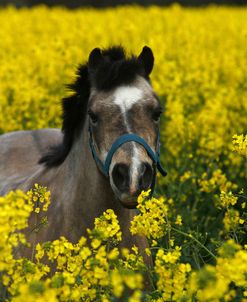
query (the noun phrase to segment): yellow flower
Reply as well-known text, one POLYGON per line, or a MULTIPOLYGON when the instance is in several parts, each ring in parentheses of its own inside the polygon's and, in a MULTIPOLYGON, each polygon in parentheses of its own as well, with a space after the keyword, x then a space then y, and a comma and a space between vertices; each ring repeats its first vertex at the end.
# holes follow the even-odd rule
POLYGON ((97 249, 101 244, 101 240, 100 240, 96 238, 97 239, 94 239, 92 240, 91 245, 93 249, 97 249))
POLYGON ((128 300, 128 302, 141 302, 142 292, 138 290, 134 292, 128 300))
POLYGON ((112 260, 117 259, 118 255, 119 257, 119 252, 117 248, 115 248, 111 250, 108 255, 108 259, 112 260))
POLYGON ((175 223, 177 225, 182 225, 182 219, 181 215, 177 215, 175 223))
POLYGON ((166 222, 166 218, 168 211, 168 207, 164 199, 147 198, 150 192, 142 192, 138 199, 138 204, 137 208, 139 209, 139 214, 134 217, 133 221, 131 221, 131 226, 130 230, 133 235, 138 234, 154 240, 160 238, 165 235, 166 229, 165 230, 166 222))
POLYGON ((241 135, 234 135, 233 138, 233 142, 234 148, 232 149, 241 155, 245 156, 246 158, 247 156, 247 135, 244 136, 243 134, 241 135))

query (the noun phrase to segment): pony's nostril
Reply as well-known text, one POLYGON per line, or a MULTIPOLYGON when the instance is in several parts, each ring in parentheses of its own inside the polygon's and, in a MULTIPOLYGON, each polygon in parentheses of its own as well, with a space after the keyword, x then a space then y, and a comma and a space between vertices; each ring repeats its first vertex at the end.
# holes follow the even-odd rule
POLYGON ((116 164, 113 169, 112 174, 112 178, 115 185, 119 191, 123 192, 127 192, 129 188, 129 179, 130 181, 129 172, 129 167, 125 164, 116 164))
POLYGON ((151 165, 147 163, 142 163, 141 170, 141 172, 139 186, 141 190, 145 190, 149 189, 152 183, 153 175, 153 170, 151 165))

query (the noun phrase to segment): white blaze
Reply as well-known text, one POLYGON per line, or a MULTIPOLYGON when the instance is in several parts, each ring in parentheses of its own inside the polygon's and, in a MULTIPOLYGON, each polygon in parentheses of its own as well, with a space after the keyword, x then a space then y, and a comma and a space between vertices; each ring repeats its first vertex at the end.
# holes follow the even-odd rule
POLYGON ((141 101, 143 94, 142 90, 136 87, 130 86, 121 86, 117 88, 114 93, 114 103, 120 107, 122 112, 122 113, 126 113, 133 105, 139 101, 141 101))
MULTIPOLYGON (((140 89, 136 87, 130 86, 120 86, 115 90, 114 95, 114 99, 113 97, 114 104, 118 105, 123 115, 125 125, 129 134, 131 131, 130 125, 128 124, 127 117, 127 111, 131 109, 133 105, 142 100, 143 96, 143 91, 140 89)), ((138 167, 139 167, 141 163, 139 155, 138 149, 135 142, 133 142, 133 157, 131 163, 130 171, 130 175, 132 180, 131 187, 132 185, 135 189, 137 187, 138 177, 138 167)))

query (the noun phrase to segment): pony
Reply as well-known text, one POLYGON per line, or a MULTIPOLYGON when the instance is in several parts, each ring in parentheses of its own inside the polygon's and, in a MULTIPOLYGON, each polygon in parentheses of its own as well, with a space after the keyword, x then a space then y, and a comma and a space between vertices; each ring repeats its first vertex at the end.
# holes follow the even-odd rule
MULTIPOLYGON (((51 193, 51 204, 47 212, 48 226, 40 230, 38 234, 29 233, 28 241, 33 242, 41 242, 54 240, 62 236, 73 242, 77 242, 81 236, 85 236, 87 227, 92 229, 95 217, 99 216, 110 207, 117 214, 122 232, 121 246, 129 247, 136 245, 141 251, 149 246, 146 237, 132 236, 129 231, 130 223, 136 213, 137 197, 142 190, 154 189, 157 168, 164 176, 166 173, 159 162, 159 122, 162 109, 160 102, 151 85, 150 76, 154 63, 154 58, 151 48, 144 46, 139 56, 127 56, 122 46, 115 46, 103 50, 96 48, 91 51, 87 62, 78 68, 76 80, 69 87, 72 93, 62 100, 62 129, 46 129, 11 132, 0 136, 0 195, 4 195, 11 190, 20 189, 26 191, 33 187, 35 183, 48 187, 51 193)), ((150 264, 151 260, 145 259, 150 264)))

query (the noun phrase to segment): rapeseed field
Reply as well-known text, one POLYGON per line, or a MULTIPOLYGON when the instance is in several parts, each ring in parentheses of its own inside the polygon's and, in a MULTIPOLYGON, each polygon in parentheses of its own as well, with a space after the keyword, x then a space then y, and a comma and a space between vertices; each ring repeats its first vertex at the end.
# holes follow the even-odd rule
POLYGON ((50 202, 49 190, 38 185, 26 194, 20 191, 10 193, 0 199, 0 301, 90 301, 127 301, 131 302, 148 301, 197 301, 204 302, 247 301, 247 216, 246 212, 247 184, 247 7, 238 8, 213 6, 199 9, 186 8, 175 5, 168 8, 130 6, 99 10, 89 8, 70 11, 60 7, 49 9, 42 5, 32 9, 16 9, 11 7, 0 10, 0 134, 21 129, 34 129, 61 126, 60 99, 67 94, 65 84, 73 81, 77 64, 85 62, 92 48, 120 44, 130 53, 139 53, 144 45, 151 46, 155 56, 155 65, 151 79, 155 90, 162 101, 164 111, 161 121, 162 161, 169 173, 165 179, 158 177, 158 185, 154 197, 150 199, 147 192, 143 192, 138 199, 139 214, 133 219, 131 233, 145 235, 150 241, 150 247, 145 252, 154 256, 154 267, 148 271, 137 248, 120 250, 116 247, 109 251, 109 244, 115 244, 121 241, 121 231, 115 213, 110 209, 95 220, 95 229, 91 230, 89 243, 83 236, 77 244, 72 244, 64 238, 33 247, 33 259, 15 258, 17 244, 26 244, 25 238, 19 231, 26 227, 31 212, 46 212, 50 202), (144 288, 144 277, 149 277, 150 288, 144 288), (56 272, 52 274, 56 262, 56 272))

